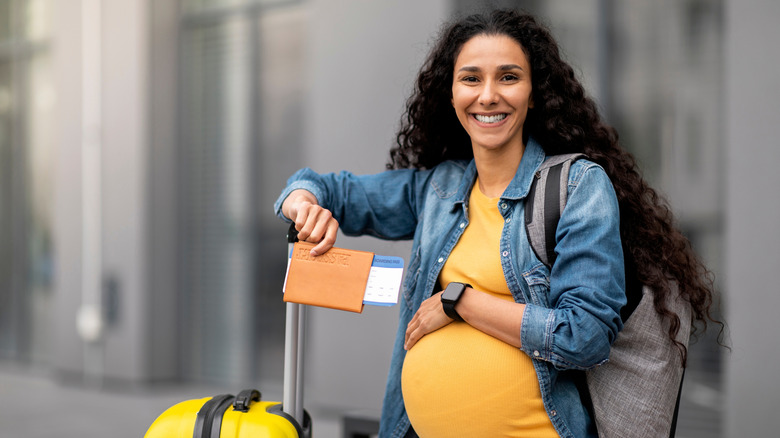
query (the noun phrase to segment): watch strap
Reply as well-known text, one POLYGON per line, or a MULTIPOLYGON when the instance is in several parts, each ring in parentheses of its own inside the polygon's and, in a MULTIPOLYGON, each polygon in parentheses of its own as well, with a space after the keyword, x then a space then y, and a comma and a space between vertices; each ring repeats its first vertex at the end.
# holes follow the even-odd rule
POLYGON ((442 302, 443 309, 446 315, 452 319, 458 321, 464 321, 462 317, 458 313, 455 308, 456 303, 451 302, 447 301, 448 302, 442 302))

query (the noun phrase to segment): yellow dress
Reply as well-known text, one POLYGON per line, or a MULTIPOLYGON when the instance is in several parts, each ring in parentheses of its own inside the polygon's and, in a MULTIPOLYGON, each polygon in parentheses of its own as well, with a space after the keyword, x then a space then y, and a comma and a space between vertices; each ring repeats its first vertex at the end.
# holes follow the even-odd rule
MULTIPOLYGON (((531 360, 523 351, 478 330, 463 322, 454 322, 425 336, 407 353, 402 372, 402 390, 407 413, 416 432, 423 438, 482 437, 558 437, 543 406, 538 379, 531 360)), ((477 290, 511 301, 512 297, 505 280, 500 263, 499 242, 504 220, 497 207, 499 199, 484 196, 475 182, 469 201, 469 225, 444 265, 439 279, 442 286, 454 281, 469 283, 477 290)))

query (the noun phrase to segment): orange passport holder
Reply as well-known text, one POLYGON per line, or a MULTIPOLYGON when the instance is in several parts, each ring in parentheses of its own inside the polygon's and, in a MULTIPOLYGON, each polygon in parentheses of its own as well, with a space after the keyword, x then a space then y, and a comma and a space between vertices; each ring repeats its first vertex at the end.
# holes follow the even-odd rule
POLYGON ((298 242, 294 244, 287 276, 284 298, 284 302, 291 302, 362 313, 364 296, 372 264, 374 253, 333 247, 326 253, 315 257, 309 253, 315 245, 307 242, 298 242))

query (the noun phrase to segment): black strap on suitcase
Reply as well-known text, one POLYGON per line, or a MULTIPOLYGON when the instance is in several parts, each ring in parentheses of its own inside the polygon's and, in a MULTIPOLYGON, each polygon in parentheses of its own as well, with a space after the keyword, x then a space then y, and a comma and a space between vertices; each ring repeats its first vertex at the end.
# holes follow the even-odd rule
MULTIPOLYGON (((231 408, 236 411, 248 413, 251 403, 261 401, 261 393, 254 389, 245 389, 235 396, 228 394, 219 395, 212 398, 205 403, 197 413, 193 434, 193 438, 219 438, 221 434, 221 428, 224 414, 231 408)), ((267 409, 268 413, 285 417, 295 428, 299 438, 311 438, 311 419, 307 412, 303 412, 303 421, 298 421, 282 410, 282 405, 277 404, 267 409)))

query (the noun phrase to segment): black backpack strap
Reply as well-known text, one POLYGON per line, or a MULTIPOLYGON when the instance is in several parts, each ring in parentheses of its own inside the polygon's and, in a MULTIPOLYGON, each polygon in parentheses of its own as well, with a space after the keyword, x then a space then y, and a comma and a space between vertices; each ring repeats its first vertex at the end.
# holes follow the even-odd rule
POLYGON ((556 244, 556 240, 555 236, 561 213, 561 207, 560 205, 563 195, 560 191, 561 187, 560 179, 563 163, 560 163, 550 168, 546 178, 544 204, 544 213, 545 244, 546 258, 550 267, 554 264, 556 257, 555 248, 556 244))
POLYGON ((562 154, 548 157, 542 164, 536 172, 526 199, 525 214, 525 222, 528 239, 537 257, 547 266, 551 268, 556 258, 555 247, 556 243, 555 236, 558 222, 567 200, 569 171, 572 163, 580 158, 584 158, 585 154, 562 154))
POLYGON ((678 392, 675 408, 671 425, 669 438, 675 438, 678 417, 681 398, 683 383, 685 375, 685 368, 683 368, 682 375, 680 381, 680 386, 678 392))

